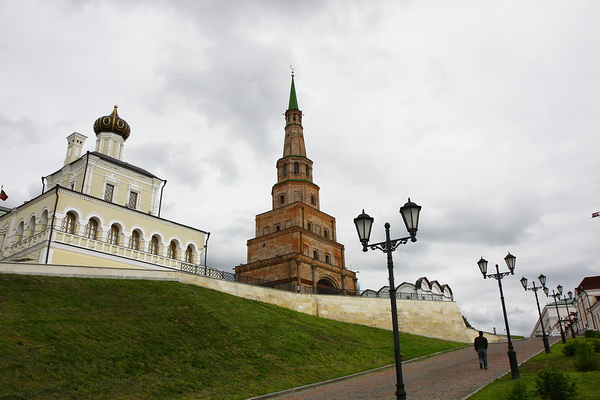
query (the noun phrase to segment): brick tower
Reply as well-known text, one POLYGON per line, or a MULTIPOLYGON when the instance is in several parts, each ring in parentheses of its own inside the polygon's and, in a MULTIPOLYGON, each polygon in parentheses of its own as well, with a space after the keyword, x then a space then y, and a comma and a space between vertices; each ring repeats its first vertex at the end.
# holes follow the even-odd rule
POLYGON ((355 294, 357 289, 356 273, 345 268, 344 246, 336 241, 336 219, 320 210, 319 187, 313 181, 313 162, 307 158, 302 123, 302 113, 298 107, 294 81, 294 73, 292 73, 289 107, 285 114, 285 133, 283 155, 277 162, 277 181, 272 188, 272 210, 256 216, 256 237, 247 241, 247 264, 235 267, 235 273, 268 281, 268 286, 305 293, 355 294))

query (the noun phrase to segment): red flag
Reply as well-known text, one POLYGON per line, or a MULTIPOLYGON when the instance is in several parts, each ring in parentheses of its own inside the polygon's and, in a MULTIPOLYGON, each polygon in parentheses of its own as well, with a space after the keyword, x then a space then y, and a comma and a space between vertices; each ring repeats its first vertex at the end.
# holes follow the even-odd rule
POLYGON ((0 198, 3 202, 4 201, 8 199, 8 195, 5 193, 3 189, 0 192, 0 198))

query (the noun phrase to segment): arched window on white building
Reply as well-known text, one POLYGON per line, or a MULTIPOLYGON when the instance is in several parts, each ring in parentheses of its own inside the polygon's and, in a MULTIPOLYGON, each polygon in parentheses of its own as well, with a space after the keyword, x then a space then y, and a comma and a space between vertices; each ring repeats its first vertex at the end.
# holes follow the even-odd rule
POLYGON ((97 240, 98 234, 98 221, 93 218, 88 221, 88 223, 85 229, 85 236, 90 239, 97 240))
POLYGON ((27 228, 25 232, 25 236, 28 237, 35 235, 36 225, 36 219, 35 215, 32 215, 29 220, 28 225, 27 223, 27 228))
POLYGON ((48 211, 47 209, 43 211, 40 217, 39 225, 39 229, 41 233, 47 229, 48 221, 48 211))
POLYGON ((160 243, 159 239, 157 235, 153 235, 150 242, 149 252, 155 255, 159 255, 159 249, 160 243))
POLYGON ((192 245, 191 244, 187 246, 185 254, 185 258, 186 262, 191 264, 194 263, 194 249, 192 245))
POLYGON ((19 242, 23 239, 24 227, 24 221, 21 221, 18 225, 16 231, 14 239, 14 243, 19 242))
POLYGON ((63 219, 62 225, 61 227, 61 231, 71 234, 75 234, 75 232, 77 217, 75 213, 71 211, 69 211, 63 219))
POLYGON ((109 244, 118 245, 119 243, 119 229, 118 225, 114 224, 113 224, 110 229, 108 237, 108 242, 109 244))
POLYGON ((178 250, 177 242, 174 240, 172 240, 169 245, 168 252, 168 257, 173 259, 177 259, 177 248, 178 250))
POLYGON ((139 232, 140 231, 134 230, 131 235, 130 240, 129 246, 131 249, 138 250, 140 249, 140 238, 141 236, 139 232))

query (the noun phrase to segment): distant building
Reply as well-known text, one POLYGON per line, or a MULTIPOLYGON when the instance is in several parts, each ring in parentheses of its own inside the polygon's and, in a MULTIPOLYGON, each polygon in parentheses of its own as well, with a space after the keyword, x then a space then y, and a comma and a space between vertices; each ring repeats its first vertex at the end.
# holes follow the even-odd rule
MULTIPOLYGON (((542 320, 548 336, 559 336, 560 334, 559 315, 562 324, 562 328, 566 335, 570 334, 569 328, 570 324, 564 320, 568 319, 569 314, 575 311, 575 305, 573 300, 567 299, 557 301, 556 306, 554 300, 553 300, 545 305, 542 311, 542 320), (558 309, 558 315, 557 312, 557 307, 558 309)), ((531 337, 536 336, 540 337, 543 336, 541 326, 540 320, 538 319, 530 335, 531 337)))
MULTIPOLYGON (((581 335, 587 330, 600 331, 600 276, 595 276, 591 277, 585 277, 578 286, 574 290, 574 294, 570 291, 571 296, 565 296, 556 303, 553 301, 544 306, 542 313, 542 319, 548 335, 559 335, 560 331, 559 320, 556 309, 558 308, 563 329, 566 335, 570 335, 572 327, 575 334, 581 335)), ((541 336, 542 333, 540 321, 539 318, 530 336, 541 336)))
POLYGON ((256 237, 247 241, 247 264, 235 267, 236 274, 257 278, 266 281, 263 285, 305 293, 328 293, 355 294, 357 290, 356 273, 345 268, 344 245, 337 242, 336 219, 320 210, 319 187, 313 181, 313 162, 307 157, 302 122, 303 115, 298 106, 293 73, 292 75, 289 106, 285 114, 285 131, 283 155, 277 162, 277 181, 272 188, 272 210, 256 216, 256 237))
POLYGON ((577 316, 578 319, 576 325, 578 331, 582 333, 586 330, 591 330, 600 331, 600 276, 593 276, 591 277, 585 277, 575 290, 575 296, 577 316))
POLYGON ((204 231, 164 219, 160 217, 162 194, 166 181, 141 168, 122 161, 123 146, 130 134, 130 125, 118 116, 116 106, 111 114, 97 119, 94 125, 96 136, 96 150, 82 155, 83 144, 88 137, 76 132, 67 137, 68 144, 64 167, 43 178, 44 186, 42 194, 0 216, 0 261, 13 261, 54 264, 162 269, 169 268, 194 270, 200 263, 208 233, 204 231))

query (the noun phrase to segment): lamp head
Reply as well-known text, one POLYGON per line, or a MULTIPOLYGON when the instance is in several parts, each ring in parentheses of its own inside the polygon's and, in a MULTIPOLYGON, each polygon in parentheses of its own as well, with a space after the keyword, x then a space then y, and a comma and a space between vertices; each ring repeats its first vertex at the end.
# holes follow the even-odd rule
POLYGON ((484 279, 486 279, 487 275, 487 269, 488 261, 484 259, 481 257, 479 261, 477 263, 481 273, 482 273, 484 279))
POLYGON ((544 292, 547 297, 549 296, 549 289, 545 286, 544 285, 543 290, 544 292))
POLYGON ((514 274, 515 265, 516 261, 516 257, 510 254, 510 251, 507 256, 504 259, 507 266, 510 271, 511 274, 514 274))
POLYGON ((563 287, 560 285, 558 285, 557 288, 558 293, 561 295, 562 295, 563 291, 563 287))
POLYGON ((527 278, 523 277, 520 280, 521 283, 524 289, 527 290, 527 285, 528 281, 527 278))
POLYGON ((542 274, 540 274, 538 278, 539 281, 541 286, 545 286, 546 282, 546 276, 542 274))
POLYGON ((374 221, 374 219, 364 212, 364 208, 362 213, 354 219, 354 223, 356 227, 359 239, 363 246, 363 251, 367 252, 367 245, 369 241, 371 232, 372 225, 374 221))
POLYGON ((406 203, 400 208, 400 212, 407 230, 410 235, 412 243, 416 241, 416 235, 418 228, 420 211, 422 207, 413 202, 409 198, 407 203, 406 203))
POLYGON ((570 299, 574 298, 573 297, 573 295, 572 291, 569 291, 567 294, 569 298, 570 299))

